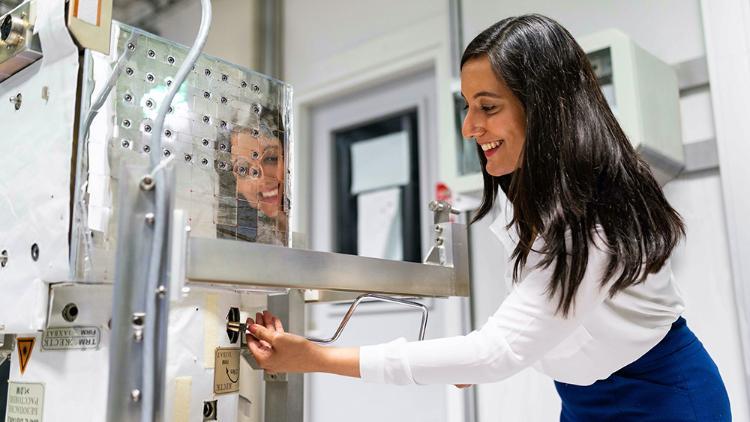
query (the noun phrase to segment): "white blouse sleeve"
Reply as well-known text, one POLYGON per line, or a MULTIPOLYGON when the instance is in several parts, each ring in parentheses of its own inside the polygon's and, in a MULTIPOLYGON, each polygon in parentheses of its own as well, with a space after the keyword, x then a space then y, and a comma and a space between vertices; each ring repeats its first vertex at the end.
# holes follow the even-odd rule
POLYGON ((565 318, 555 313, 559 297, 549 298, 547 291, 549 281, 554 268, 554 263, 545 269, 533 269, 539 256, 530 255, 526 267, 531 269, 482 328, 467 335, 416 342, 407 342, 402 338, 390 343, 360 347, 360 377, 367 382, 395 384, 474 384, 499 381, 508 377, 533 364, 572 333, 595 307, 601 304, 607 295, 607 289, 601 287, 601 278, 608 262, 608 254, 600 248, 603 243, 595 234, 595 243, 590 243, 587 269, 577 292, 571 313, 565 318))

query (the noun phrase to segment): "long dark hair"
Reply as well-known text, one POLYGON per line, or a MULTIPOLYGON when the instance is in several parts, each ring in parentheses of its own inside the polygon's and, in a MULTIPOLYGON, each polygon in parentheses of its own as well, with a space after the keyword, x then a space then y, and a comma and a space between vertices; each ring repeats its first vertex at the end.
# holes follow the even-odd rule
POLYGON ((523 105, 526 121, 525 143, 519 159, 519 168, 511 174, 498 177, 488 174, 485 168, 487 160, 477 145, 484 181, 483 201, 473 221, 481 220, 492 208, 500 187, 507 195, 513 207, 513 217, 508 227, 515 225, 520 240, 510 258, 514 260, 514 282, 518 279, 536 238, 545 241, 538 252, 544 255, 537 268, 554 267, 548 290, 549 298, 559 295, 557 311, 567 318, 574 305, 574 298, 587 267, 588 249, 593 243, 597 224, 603 232, 609 261, 601 281, 602 287, 615 277, 608 291, 610 297, 627 287, 644 281, 648 275, 659 271, 684 233, 684 225, 679 215, 669 204, 647 165, 637 154, 606 103, 586 55, 568 31, 552 19, 534 14, 504 19, 482 32, 468 45, 461 60, 461 65, 474 58, 487 56, 497 77, 506 84, 523 105))

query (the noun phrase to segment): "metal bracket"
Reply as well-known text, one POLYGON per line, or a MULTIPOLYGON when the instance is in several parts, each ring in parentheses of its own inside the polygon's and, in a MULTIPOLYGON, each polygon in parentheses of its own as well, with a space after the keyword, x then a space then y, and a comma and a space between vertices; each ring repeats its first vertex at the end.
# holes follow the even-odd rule
POLYGON ((324 344, 329 344, 335 342, 340 336, 357 307, 364 299, 374 299, 372 300, 398 304, 419 309, 422 313, 422 316, 418 340, 421 341, 424 339, 428 317, 428 309, 425 305, 415 302, 407 300, 394 298, 387 296, 375 294, 363 294, 354 301, 345 315, 333 336, 327 339, 322 339, 311 337, 307 337, 308 340, 314 342, 324 344))

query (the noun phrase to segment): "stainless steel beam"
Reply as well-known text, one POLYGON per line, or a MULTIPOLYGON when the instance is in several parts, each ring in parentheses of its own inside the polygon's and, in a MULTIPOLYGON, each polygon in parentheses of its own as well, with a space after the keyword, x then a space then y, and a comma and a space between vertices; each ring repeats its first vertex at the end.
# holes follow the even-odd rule
POLYGON ((264 287, 268 286, 290 288, 383 293, 401 295, 430 296, 469 296, 468 258, 465 227, 453 223, 446 245, 452 252, 452 258, 446 266, 433 265, 369 258, 350 255, 285 248, 230 240, 193 238, 189 240, 187 271, 188 281, 192 283, 229 285, 238 288, 264 287))

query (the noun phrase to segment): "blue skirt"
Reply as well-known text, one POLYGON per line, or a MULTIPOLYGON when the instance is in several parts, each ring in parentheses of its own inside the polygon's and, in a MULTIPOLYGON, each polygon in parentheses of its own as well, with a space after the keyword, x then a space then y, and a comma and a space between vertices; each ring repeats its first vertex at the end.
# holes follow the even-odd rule
POLYGON ((554 382, 562 401, 561 421, 567 422, 590 421, 660 421, 731 421, 730 405, 727 393, 717 367, 699 340, 687 326, 685 320, 680 317, 672 326, 666 337, 639 359, 614 373, 607 378, 588 386, 581 386, 554 382))

